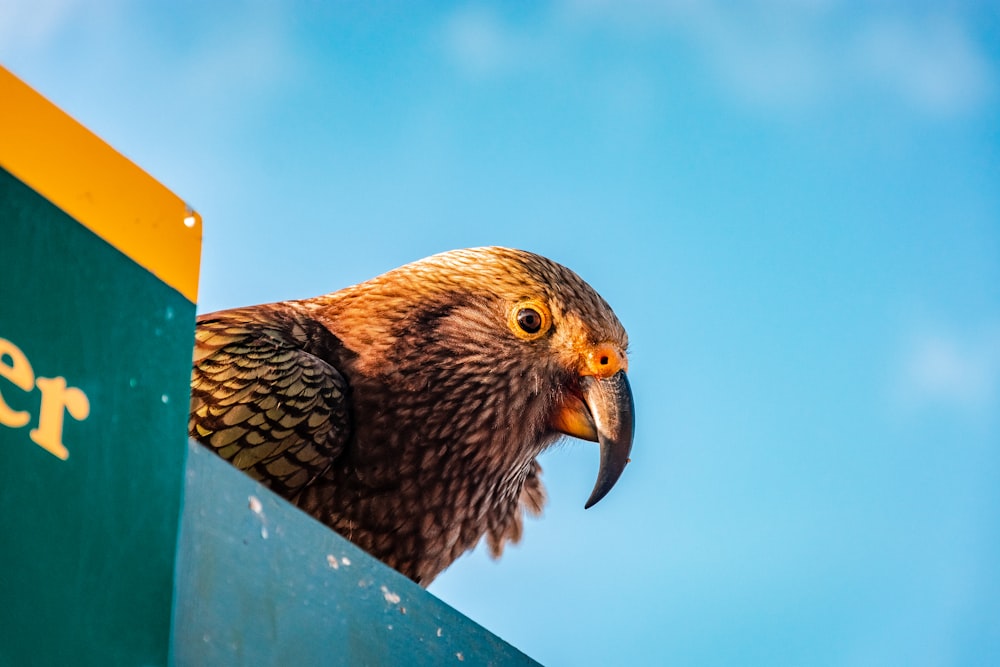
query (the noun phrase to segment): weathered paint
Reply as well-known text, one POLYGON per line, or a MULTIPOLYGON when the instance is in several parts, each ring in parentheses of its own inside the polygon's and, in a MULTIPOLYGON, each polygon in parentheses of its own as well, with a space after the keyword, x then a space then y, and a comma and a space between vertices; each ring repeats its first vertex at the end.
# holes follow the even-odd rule
POLYGON ((535 665, 531 659, 277 496, 192 441, 190 448, 178 564, 174 638, 174 660, 180 665, 481 665, 535 665))

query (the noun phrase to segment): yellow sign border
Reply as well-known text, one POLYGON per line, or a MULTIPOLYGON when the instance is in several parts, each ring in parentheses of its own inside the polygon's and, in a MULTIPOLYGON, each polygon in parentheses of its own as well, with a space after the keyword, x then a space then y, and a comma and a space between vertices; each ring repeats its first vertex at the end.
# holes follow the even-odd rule
POLYGON ((164 186, 6 69, 0 65, 0 166, 194 303, 197 299, 201 244, 201 217, 164 186))

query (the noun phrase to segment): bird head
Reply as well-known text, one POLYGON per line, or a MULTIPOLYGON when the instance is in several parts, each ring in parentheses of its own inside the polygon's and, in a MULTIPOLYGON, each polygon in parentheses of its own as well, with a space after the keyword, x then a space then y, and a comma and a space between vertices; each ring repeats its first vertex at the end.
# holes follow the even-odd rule
POLYGON ((555 262, 529 252, 497 247, 449 251, 414 262, 352 287, 314 300, 316 314, 353 355, 345 363, 352 386, 378 383, 381 395, 391 394, 396 418, 410 421, 387 426, 411 435, 429 448, 440 442, 464 449, 457 455, 487 469, 483 474, 505 475, 508 470, 521 470, 546 447, 564 434, 600 443, 599 475, 585 507, 593 506, 609 492, 624 470, 632 446, 634 407, 628 378, 627 333, 608 304, 578 274, 555 262))

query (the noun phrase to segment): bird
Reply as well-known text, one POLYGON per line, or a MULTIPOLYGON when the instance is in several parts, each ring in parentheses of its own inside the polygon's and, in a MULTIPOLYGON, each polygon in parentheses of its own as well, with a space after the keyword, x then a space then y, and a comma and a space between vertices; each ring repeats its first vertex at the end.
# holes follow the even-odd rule
POLYGON ((539 516, 547 500, 537 456, 567 435, 600 444, 598 477, 585 507, 592 507, 612 489, 630 460, 634 427, 634 401, 628 378, 628 336, 608 302, 572 270, 533 252, 493 246, 448 251, 415 261, 350 287, 316 297, 235 308, 198 316, 196 325, 189 435, 225 460, 424 588, 454 561, 484 539, 494 559, 522 537, 524 515, 539 516))

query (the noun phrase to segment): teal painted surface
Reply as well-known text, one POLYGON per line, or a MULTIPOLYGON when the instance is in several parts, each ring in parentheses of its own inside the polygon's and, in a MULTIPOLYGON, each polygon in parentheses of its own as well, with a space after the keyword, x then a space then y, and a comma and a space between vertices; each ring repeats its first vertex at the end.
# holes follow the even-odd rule
POLYGON ((174 639, 175 662, 179 665, 242 665, 247 666, 326 665, 534 665, 534 661, 250 479, 192 441, 190 446, 181 536, 179 546, 174 639))
MULTIPOLYGON (((36 377, 63 377, 87 396, 90 412, 82 421, 63 413, 63 441, 70 456, 63 461, 36 444, 29 435, 38 425, 42 394, 35 385, 24 391, 0 372, 0 395, 12 410, 30 413, 30 422, 23 426, 0 425, 0 447, 5 455, 0 485, 0 665, 163 665, 168 663, 175 549, 183 478, 194 305, 0 168, 0 336, 22 352, 36 377)), ((4 369, 15 365, 11 355, 0 356, 4 369)))

